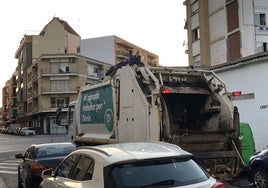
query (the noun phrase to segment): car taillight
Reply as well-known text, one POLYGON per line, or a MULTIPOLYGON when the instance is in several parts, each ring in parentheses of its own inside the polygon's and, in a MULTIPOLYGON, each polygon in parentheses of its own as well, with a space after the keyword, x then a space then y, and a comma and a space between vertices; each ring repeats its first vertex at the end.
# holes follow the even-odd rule
POLYGON ((210 188, 226 188, 225 184, 221 182, 218 182, 218 181, 210 188))
POLYGON ((41 173, 42 171, 47 169, 45 166, 39 163, 35 162, 31 162, 30 164, 30 168, 33 173, 41 173))

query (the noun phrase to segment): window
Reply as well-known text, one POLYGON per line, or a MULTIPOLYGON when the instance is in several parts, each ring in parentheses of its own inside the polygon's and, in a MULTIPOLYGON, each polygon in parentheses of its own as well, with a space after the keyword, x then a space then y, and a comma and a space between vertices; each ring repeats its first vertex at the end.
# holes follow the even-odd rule
POLYGON ((34 159, 35 157, 35 148, 34 147, 30 147, 30 149, 29 147, 25 153, 24 157, 31 159, 34 159))
POLYGON ((196 55, 198 56, 194 56, 194 66, 201 66, 201 59, 200 55, 196 55))
POLYGON ((70 179, 75 180, 81 181, 84 180, 91 180, 92 178, 93 173, 94 161, 90 158, 86 156, 82 155, 79 159, 79 160, 76 165, 71 176, 70 175, 70 179))
POLYGON ((58 175, 56 176, 64 177, 68 178, 70 174, 70 171, 71 169, 78 157, 78 155, 72 155, 70 156, 64 160, 58 168, 56 174, 58 175))
POLYGON ((66 107, 69 103, 69 97, 64 97, 66 98, 51 98, 51 108, 53 108, 66 107))
POLYGON ((98 74, 98 68, 91 65, 88 65, 88 76, 95 77, 99 76, 98 75, 97 72, 98 74))
POLYGON ((257 53, 266 52, 267 50, 267 43, 265 42, 256 42, 256 51, 257 53))
POLYGON ((193 37, 193 41, 195 41, 199 39, 200 37, 200 33, 199 28, 197 28, 193 30, 192 33, 193 37))
POLYGON ((76 146, 73 144, 68 145, 60 144, 61 145, 47 146, 40 146, 37 148, 36 149, 36 155, 38 158, 45 157, 59 156, 63 156, 63 157, 67 155, 76 149, 76 146))
MULTIPOLYGON (((167 182, 172 181, 172 187, 188 186, 194 183, 198 183, 206 181, 209 177, 205 171, 193 160, 189 158, 183 158, 173 158, 157 159, 135 162, 120 164, 116 164, 111 167, 112 168, 106 167, 103 172, 108 174, 105 177, 105 181, 109 185, 106 187, 154 187, 152 186, 155 182, 167 182)), ((160 185, 155 187, 161 187, 160 185)), ((169 186, 167 185, 166 187, 170 187, 171 185, 169 186)))
POLYGON ((52 80, 51 83, 51 91, 54 92, 58 92, 69 91, 69 81, 67 80, 52 80))
POLYGON ((198 13, 198 1, 195 1, 195 2, 191 4, 191 7, 192 15, 194 15, 198 13))
POLYGON ((51 63, 51 73, 64 73, 69 72, 69 68, 68 63, 64 62, 58 63, 58 62, 56 63, 51 63))
POLYGON ((263 13, 256 13, 255 16, 255 24, 258 25, 262 25, 262 26, 266 25, 266 15, 263 13))

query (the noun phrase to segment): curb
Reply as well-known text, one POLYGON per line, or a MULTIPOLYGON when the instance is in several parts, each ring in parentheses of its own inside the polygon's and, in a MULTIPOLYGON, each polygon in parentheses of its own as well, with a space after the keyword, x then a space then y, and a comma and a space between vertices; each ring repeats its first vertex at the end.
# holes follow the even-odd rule
POLYGON ((0 188, 7 188, 7 186, 2 177, 0 177, 0 188))

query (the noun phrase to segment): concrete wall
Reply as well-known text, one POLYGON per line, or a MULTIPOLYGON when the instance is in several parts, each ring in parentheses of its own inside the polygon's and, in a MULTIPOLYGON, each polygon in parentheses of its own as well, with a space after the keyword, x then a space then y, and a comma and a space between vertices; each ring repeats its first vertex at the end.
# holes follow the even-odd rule
POLYGON ((80 36, 78 36, 71 34, 66 31, 64 27, 58 20, 55 19, 51 22, 50 22, 44 30, 45 31, 43 35, 37 35, 33 36, 32 49, 32 59, 38 58, 40 55, 45 54, 56 54, 73 53, 77 53, 77 49, 80 45, 80 36))
POLYGON ((84 56, 104 62, 111 64, 115 64, 115 60, 114 53, 115 55, 114 42, 114 36, 107 36, 105 37, 101 37, 89 39, 82 39, 81 42, 81 55, 84 56))
POLYGON ((268 60, 263 63, 255 63, 235 69, 216 73, 226 82, 228 91, 241 91, 243 94, 254 93, 254 99, 240 100, 234 100, 233 103, 238 107, 240 115, 240 122, 246 122, 250 124, 255 138, 256 150, 267 148, 268 144, 267 134, 268 132, 268 99, 267 95, 268 91, 267 83, 268 77, 267 71, 268 67, 268 60))

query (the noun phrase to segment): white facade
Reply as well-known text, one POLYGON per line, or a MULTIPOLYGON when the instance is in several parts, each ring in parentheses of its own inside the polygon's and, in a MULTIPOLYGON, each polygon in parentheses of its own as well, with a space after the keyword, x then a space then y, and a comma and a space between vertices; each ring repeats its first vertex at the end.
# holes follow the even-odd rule
POLYGON ((260 52, 264 50, 264 48, 268 49, 268 1, 266 0, 255 0, 254 4, 255 8, 255 13, 254 20, 255 24, 256 42, 256 52, 260 52))
POLYGON ((268 131, 268 96, 267 98, 268 89, 267 84, 268 76, 267 72, 268 68, 268 57, 264 62, 260 62, 260 60, 254 61, 254 60, 249 64, 230 69, 231 70, 224 70, 224 68, 220 68, 222 72, 215 71, 225 82, 227 86, 228 92, 236 91, 240 91, 244 94, 254 94, 254 98, 252 99, 233 100, 233 102, 238 108, 240 116, 240 122, 246 122, 250 124, 254 135, 256 147, 256 151, 263 149, 268 147, 268 137, 267 139, 268 131))
MULTIPOLYGON (((209 12, 210 40, 211 44, 210 48, 211 52, 211 65, 218 65, 227 62, 227 56, 228 50, 227 41, 228 35, 232 35, 234 31, 228 33, 228 27, 226 17, 227 19, 226 7, 225 1, 219 1, 209 0, 209 12)), ((255 38, 254 13, 253 3, 252 0, 238 0, 239 7, 238 13, 239 21, 239 27, 236 31, 240 31, 241 43, 241 50, 240 48, 241 57, 245 57, 249 55, 255 54, 255 38)))
POLYGON ((224 1, 216 1, 210 0, 209 3, 209 13, 210 17, 209 17, 210 37, 210 41, 211 61, 211 65, 216 65, 224 63, 227 61, 227 56, 226 52, 227 46, 226 44, 227 28, 226 13, 224 1), (219 28, 219 24, 220 22, 220 26, 219 28))
POLYGON ((81 42, 81 55, 87 57, 111 64, 114 65, 115 63, 115 55, 114 36, 107 36, 103 37, 94 38, 86 39, 82 39, 81 42))

